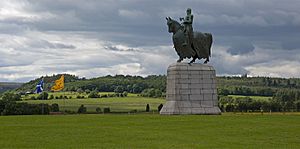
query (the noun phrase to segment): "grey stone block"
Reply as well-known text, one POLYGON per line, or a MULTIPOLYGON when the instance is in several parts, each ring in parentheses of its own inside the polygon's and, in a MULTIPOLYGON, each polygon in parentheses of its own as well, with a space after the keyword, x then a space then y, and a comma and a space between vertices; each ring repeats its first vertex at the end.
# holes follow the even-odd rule
POLYGON ((170 114, 168 115, 175 114, 220 114, 220 111, 217 105, 218 105, 217 97, 216 92, 216 82, 215 71, 213 67, 208 65, 199 64, 195 64, 189 65, 185 63, 176 63, 169 66, 167 73, 167 93, 166 97, 167 101, 160 112, 162 114, 170 114))

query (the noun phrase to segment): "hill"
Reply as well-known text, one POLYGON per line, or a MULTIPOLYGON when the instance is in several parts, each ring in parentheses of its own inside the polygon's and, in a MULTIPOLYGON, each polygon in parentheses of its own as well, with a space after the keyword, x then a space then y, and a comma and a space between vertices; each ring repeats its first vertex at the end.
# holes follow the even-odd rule
MULTIPOLYGON (((145 77, 138 76, 122 75, 111 76, 109 75, 90 79, 80 78, 74 75, 65 74, 65 87, 64 91, 75 91, 80 90, 84 91, 89 90, 89 91, 96 90, 102 92, 112 92, 117 91, 121 92, 126 91, 132 93, 141 93, 144 89, 154 88, 164 92, 166 91, 166 75, 152 75, 145 77)), ((300 78, 281 78, 259 77, 217 77, 218 89, 218 95, 234 95, 257 96, 272 96, 280 90, 300 90, 300 78)), ((34 91, 36 85, 41 78, 36 79, 24 84, 16 90, 19 92, 34 91)), ((44 76, 45 90, 49 91, 55 80, 59 78, 62 75, 55 75, 51 76, 44 76)))
MULTIPOLYGON (((127 75, 127 76, 122 75, 110 76, 111 75, 95 78, 89 79, 81 78, 71 75, 65 74, 65 86, 64 91, 75 91, 80 90, 84 91, 88 90, 90 91, 95 90, 103 92, 112 92, 116 91, 121 92, 126 91, 132 93, 141 93, 144 89, 151 88, 159 89, 160 91, 165 92, 166 86, 166 76, 160 75, 153 75, 145 77, 137 76, 131 76, 127 75)), ((42 78, 39 78, 24 84, 19 88, 16 91, 20 92, 33 91, 36 85, 42 78)), ((51 86, 53 85, 55 80, 59 78, 62 75, 54 75, 52 76, 48 76, 44 77, 45 87, 45 91, 50 91, 51 86)))
POLYGON ((18 88, 22 85, 22 83, 10 82, 0 82, 0 93, 4 92, 8 90, 12 90, 18 88))

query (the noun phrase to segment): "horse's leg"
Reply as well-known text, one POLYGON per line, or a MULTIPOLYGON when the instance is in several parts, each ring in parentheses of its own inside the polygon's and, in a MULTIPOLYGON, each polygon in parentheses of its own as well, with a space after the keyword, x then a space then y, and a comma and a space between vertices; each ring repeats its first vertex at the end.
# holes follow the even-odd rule
POLYGON ((205 64, 209 62, 209 57, 207 57, 204 63, 205 64))
POLYGON ((189 63, 189 64, 194 63, 197 57, 198 56, 193 56, 193 58, 189 63))
POLYGON ((178 62, 180 62, 184 59, 180 57, 177 61, 178 62))

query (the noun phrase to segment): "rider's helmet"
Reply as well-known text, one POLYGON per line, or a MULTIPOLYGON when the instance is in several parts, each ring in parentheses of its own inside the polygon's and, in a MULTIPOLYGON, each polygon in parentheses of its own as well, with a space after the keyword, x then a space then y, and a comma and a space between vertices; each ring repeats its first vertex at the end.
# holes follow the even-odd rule
POLYGON ((187 14, 191 14, 191 8, 189 8, 186 10, 187 14))

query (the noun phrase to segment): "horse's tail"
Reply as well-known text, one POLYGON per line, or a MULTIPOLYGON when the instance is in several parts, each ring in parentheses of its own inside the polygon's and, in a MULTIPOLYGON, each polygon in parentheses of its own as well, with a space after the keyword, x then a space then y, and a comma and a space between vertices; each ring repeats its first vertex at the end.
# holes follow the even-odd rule
POLYGON ((211 56, 211 48, 213 40, 212 34, 211 33, 207 33, 208 37, 208 46, 209 54, 208 52, 209 56, 211 56))

